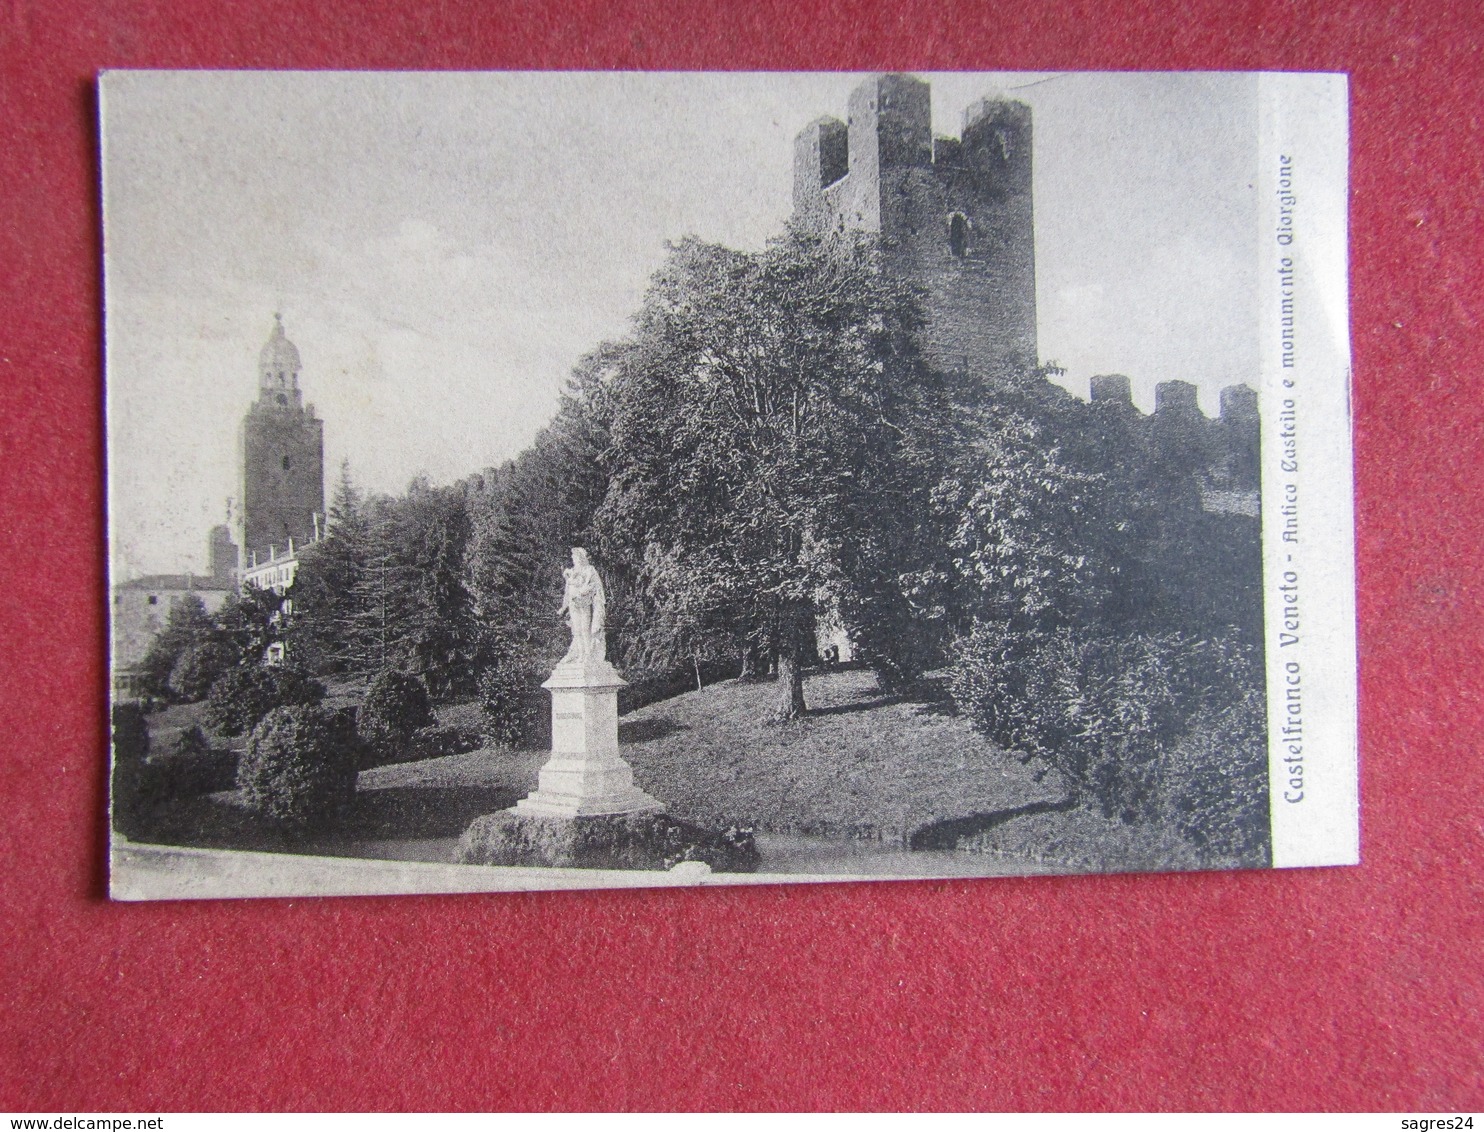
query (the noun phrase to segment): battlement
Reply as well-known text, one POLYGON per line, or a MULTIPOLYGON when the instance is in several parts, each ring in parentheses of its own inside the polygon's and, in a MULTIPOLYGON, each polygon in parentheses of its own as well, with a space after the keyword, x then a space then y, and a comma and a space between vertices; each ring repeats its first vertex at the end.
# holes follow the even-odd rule
POLYGON ((982 184, 994 190, 1030 192, 1031 188, 1030 146, 1032 135, 1031 111, 1029 106, 1009 99, 994 97, 980 99, 965 109, 960 162, 974 171, 982 184))
MULTIPOLYGON (((1211 420, 1199 406, 1197 385, 1184 381, 1175 380, 1157 384, 1155 392, 1156 402, 1154 414, 1193 414, 1205 420, 1211 420)), ((1219 394, 1219 412, 1215 420, 1231 423, 1256 425, 1258 418, 1257 392, 1245 383, 1222 387, 1219 394)), ((1122 374, 1094 375, 1090 381, 1090 401, 1095 404, 1114 404, 1138 411, 1133 404, 1130 378, 1122 374)))
POLYGON ((1157 384, 1155 392, 1155 415, 1179 414, 1201 415, 1198 402, 1198 389, 1193 383, 1176 380, 1157 384))
POLYGON ((913 76, 897 74, 875 75, 856 87, 848 99, 848 120, 851 166, 865 172, 871 169, 930 166, 932 161, 930 84, 913 76))
MULTIPOLYGON (((922 293, 925 325, 919 342, 930 365, 976 378, 991 386, 1022 383, 1038 364, 1035 294, 1032 110, 1026 104, 998 95, 980 98, 965 108, 960 138, 932 136, 931 86, 915 76, 883 73, 864 80, 849 94, 846 119, 818 117, 798 133, 794 145, 794 221, 800 228, 828 239, 859 232, 879 238, 883 267, 922 293)), ((1204 416, 1194 383, 1170 380, 1156 386, 1154 412, 1138 412, 1127 375, 1109 374, 1093 377, 1090 392, 1094 436, 1116 460, 1120 449, 1149 460, 1153 473, 1201 494, 1211 512, 1254 514, 1257 503, 1257 393, 1243 385, 1222 390, 1218 419, 1204 416)))
POLYGON ((961 140, 957 138, 943 136, 939 136, 934 139, 933 148, 933 164, 935 168, 945 170, 961 168, 964 161, 963 146, 961 140))
POLYGON ((879 236, 888 267, 926 292, 924 350, 935 365, 996 380, 1034 368, 1037 362, 1031 152, 1031 109, 1024 104, 996 97, 980 99, 966 111, 963 138, 933 138, 930 85, 915 76, 883 73, 864 80, 849 94, 846 122, 827 116, 811 121, 794 139, 794 224, 826 238, 856 232, 879 236))
POLYGON ((1098 429, 1101 444, 1112 453, 1121 448, 1143 453, 1162 474, 1186 480, 1200 495, 1204 511, 1257 517, 1259 506, 1259 425, 1256 391, 1243 383, 1221 389, 1218 417, 1207 417, 1199 405, 1197 386, 1185 381, 1166 381, 1156 386, 1154 413, 1143 413, 1133 404, 1130 378, 1120 374, 1095 375, 1090 381, 1090 405, 1102 422, 1098 429))
POLYGON ((1220 392, 1220 417, 1227 420, 1249 422, 1255 426, 1258 422, 1258 396, 1256 390, 1244 384, 1224 387, 1220 392))
POLYGON ((1095 403, 1114 403, 1133 408, 1131 382, 1127 376, 1119 374, 1098 375, 1091 378, 1090 389, 1090 400, 1095 403))
POLYGON ((894 233, 882 228, 882 214, 869 198, 880 193, 882 178, 903 170, 928 169, 970 184, 982 192, 1031 191, 1031 109, 1026 104, 1000 97, 982 97, 965 110, 962 138, 932 137, 930 84, 911 75, 882 74, 863 81, 849 96, 847 122, 828 115, 810 122, 795 138, 794 207, 797 218, 823 231, 854 229, 894 233), (854 192, 825 193, 848 177, 854 182, 854 192))
POLYGON ((822 190, 845 177, 848 171, 848 130, 845 123, 833 117, 822 117, 810 123, 795 139, 795 160, 794 207, 796 212, 806 212, 817 203, 822 190))

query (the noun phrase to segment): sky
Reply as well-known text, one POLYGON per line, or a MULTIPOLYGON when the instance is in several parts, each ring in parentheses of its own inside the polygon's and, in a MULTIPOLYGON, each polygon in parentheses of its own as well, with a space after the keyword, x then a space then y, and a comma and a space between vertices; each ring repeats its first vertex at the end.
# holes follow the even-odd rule
MULTIPOLYGON (((448 483, 517 455, 551 416, 573 363, 602 341, 623 335, 668 242, 689 236, 751 250, 782 229, 791 208, 793 136, 823 113, 844 118, 848 94, 863 76, 847 74, 418 73, 113 72, 101 80, 110 502, 115 577, 206 568, 206 533, 237 494, 237 426, 256 394, 257 358, 278 310, 303 359, 302 389, 325 423, 327 492, 345 459, 363 489, 399 493, 417 475, 448 483)), ((1158 381, 1191 380, 1212 415, 1222 386, 1257 379, 1256 83, 1250 75, 1151 75, 923 74, 932 84, 934 133, 957 137, 965 105, 986 94, 1006 93, 1033 107, 1039 354, 1067 370, 1063 383, 1084 397, 1092 374, 1129 374, 1137 405, 1151 410, 1158 381)))

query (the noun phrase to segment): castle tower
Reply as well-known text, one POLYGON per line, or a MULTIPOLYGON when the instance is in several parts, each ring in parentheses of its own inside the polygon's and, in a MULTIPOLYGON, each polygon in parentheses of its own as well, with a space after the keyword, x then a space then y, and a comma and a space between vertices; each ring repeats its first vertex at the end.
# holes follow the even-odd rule
POLYGON ((211 528, 208 538, 208 569, 213 581, 225 584, 232 584, 238 568, 238 548, 233 539, 231 528, 225 524, 219 524, 211 528))
POLYGON ((319 534, 324 514, 323 423, 315 416, 313 406, 304 404, 299 383, 301 360, 297 348, 286 337, 281 316, 276 314, 273 330, 259 357, 259 395, 243 420, 241 432, 241 545, 245 565, 269 559, 271 553, 287 553, 291 539, 296 547, 313 541, 319 534))
POLYGON ((1031 109, 1019 101, 985 98, 967 108, 961 138, 932 138, 929 83, 907 75, 879 75, 864 81, 849 97, 847 124, 826 117, 809 124, 795 139, 794 222, 821 235, 857 231, 880 235, 888 266, 925 291, 927 326, 922 346, 934 366, 996 380, 1037 365, 1032 178, 1031 109))

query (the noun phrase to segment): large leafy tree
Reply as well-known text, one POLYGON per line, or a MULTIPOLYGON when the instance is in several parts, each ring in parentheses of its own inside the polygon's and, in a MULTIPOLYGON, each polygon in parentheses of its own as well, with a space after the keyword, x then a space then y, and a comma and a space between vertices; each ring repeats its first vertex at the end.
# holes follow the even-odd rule
POLYGON ((757 255, 687 240, 676 246, 651 285, 632 338, 607 352, 603 379, 609 486, 596 520, 606 556, 638 571, 662 626, 698 637, 729 631, 740 645, 758 643, 777 656, 780 692, 774 718, 793 719, 805 710, 801 667, 812 643, 816 616, 826 608, 846 608, 855 624, 894 619, 904 605, 899 577, 909 567, 912 545, 957 427, 957 396, 924 362, 916 345, 922 319, 916 293, 878 266, 876 248, 866 240, 823 240, 792 232, 757 255))
POLYGON ((957 635, 986 620, 1017 631, 1069 623, 1085 624, 1100 617, 1115 567, 1116 527, 1120 520, 1107 477, 1061 447, 1055 432, 1036 422, 1012 396, 974 410, 970 438, 931 495, 937 560, 910 577, 912 600, 957 635))

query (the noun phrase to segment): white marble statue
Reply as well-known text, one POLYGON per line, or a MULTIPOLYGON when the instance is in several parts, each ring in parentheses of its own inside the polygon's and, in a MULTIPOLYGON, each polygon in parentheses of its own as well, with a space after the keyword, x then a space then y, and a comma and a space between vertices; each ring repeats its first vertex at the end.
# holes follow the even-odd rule
POLYGON ((572 548, 572 566, 564 571, 565 586, 560 611, 567 615, 572 634, 571 647, 543 686, 551 693, 552 746, 550 760, 539 770, 537 790, 516 802, 516 813, 534 816, 568 818, 663 812, 666 805, 636 786, 632 768, 621 756, 618 734, 618 693, 627 684, 606 660, 604 585, 583 548, 572 548))
POLYGON ((561 663, 589 664, 606 661, 605 613, 606 602, 603 584, 585 549, 572 548, 572 566, 564 570, 565 587, 560 611, 567 613, 573 641, 561 663))

